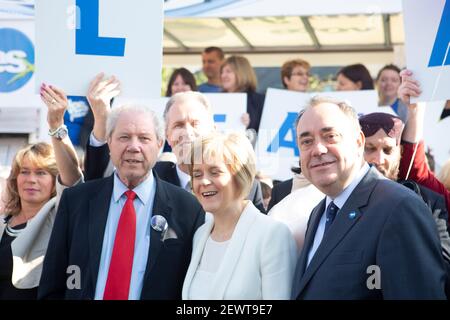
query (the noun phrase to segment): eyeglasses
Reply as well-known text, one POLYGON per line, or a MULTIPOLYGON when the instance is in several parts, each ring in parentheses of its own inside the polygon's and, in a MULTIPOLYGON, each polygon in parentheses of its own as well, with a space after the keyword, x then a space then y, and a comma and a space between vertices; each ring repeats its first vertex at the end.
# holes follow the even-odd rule
POLYGON ((291 76, 299 76, 303 77, 305 76, 309 77, 312 75, 309 73, 291 73, 291 76))

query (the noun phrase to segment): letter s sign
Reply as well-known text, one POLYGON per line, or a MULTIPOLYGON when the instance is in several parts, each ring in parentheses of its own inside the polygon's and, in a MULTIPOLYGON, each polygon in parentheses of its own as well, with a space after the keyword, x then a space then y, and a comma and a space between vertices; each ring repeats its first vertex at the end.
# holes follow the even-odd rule
POLYGON ((25 86, 32 76, 34 72, 34 48, 33 44, 27 36, 19 30, 11 28, 0 28, 0 93, 16 91, 25 86))
POLYGON ((450 1, 447 0, 445 4, 443 12, 436 37, 431 56, 429 62, 428 67, 433 67, 437 66, 450 65, 450 53, 446 53, 450 42, 450 1), (447 54, 446 60, 444 61, 446 54, 447 54))
POLYGON ((80 23, 79 27, 76 31, 76 54, 83 55, 115 56, 121 57, 124 56, 126 38, 119 38, 99 37, 99 0, 76 0, 76 4, 78 8, 77 12, 81 16, 77 18, 80 23))

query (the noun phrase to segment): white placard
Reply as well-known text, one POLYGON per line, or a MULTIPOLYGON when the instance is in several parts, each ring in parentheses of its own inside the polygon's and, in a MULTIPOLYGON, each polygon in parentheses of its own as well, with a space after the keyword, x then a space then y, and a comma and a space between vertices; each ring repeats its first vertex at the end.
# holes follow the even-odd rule
POLYGON ((435 101, 437 102, 427 103, 424 124, 424 141, 426 147, 430 147, 434 156, 436 165, 436 175, 439 171, 438 168, 446 162, 450 157, 450 145, 448 142, 448 137, 450 137, 450 116, 441 120, 440 119, 445 103, 445 101, 435 101))
POLYGON ((428 101, 438 101, 450 98, 450 92, 447 87, 450 81, 450 1, 442 0, 403 0, 403 16, 405 28, 405 39, 407 67, 413 72, 416 79, 421 85, 422 93, 419 98, 413 98, 411 102, 428 101))
POLYGON ((35 95, 34 88, 35 77, 34 72, 35 57, 34 50, 34 22, 30 20, 8 20, 4 21, 0 20, 0 107, 8 107, 39 106, 39 95, 35 95))
POLYGON ((99 72, 103 72, 107 75, 114 75, 121 81, 123 96, 141 98, 159 97, 161 85, 162 51, 163 17, 163 0, 136 0, 130 1, 120 0, 36 0, 36 91, 43 81, 63 88, 69 95, 82 96, 86 95, 89 83, 99 72))
POLYGON ((354 107, 358 114, 364 114, 372 112, 387 112, 392 113, 390 107, 378 107, 377 102, 378 98, 375 90, 350 91, 315 93, 305 93, 269 88, 266 94, 265 103, 261 120, 256 149, 259 170, 275 179, 284 180, 291 178, 292 174, 290 170, 291 166, 298 166, 299 154, 296 144, 295 127, 294 122, 299 111, 303 109, 311 98, 316 95, 329 97, 345 101, 354 107))
MULTIPOLYGON (((213 112, 217 130, 223 132, 232 130, 245 132, 245 128, 240 119, 242 114, 246 112, 246 108, 247 98, 245 93, 202 93, 210 101, 213 112)), ((135 103, 148 106, 162 119, 166 104, 169 98, 165 97, 154 99, 129 99, 120 97, 113 100, 114 101, 113 107, 119 106, 126 103, 135 103)))

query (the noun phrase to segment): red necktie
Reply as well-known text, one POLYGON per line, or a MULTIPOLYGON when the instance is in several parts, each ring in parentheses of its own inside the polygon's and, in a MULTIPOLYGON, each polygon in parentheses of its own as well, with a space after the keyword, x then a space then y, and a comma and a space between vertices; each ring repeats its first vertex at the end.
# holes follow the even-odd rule
POLYGON ((136 230, 136 213, 133 204, 136 195, 133 191, 129 190, 125 192, 127 199, 121 213, 116 233, 112 255, 103 298, 105 300, 128 300, 133 261, 136 230))

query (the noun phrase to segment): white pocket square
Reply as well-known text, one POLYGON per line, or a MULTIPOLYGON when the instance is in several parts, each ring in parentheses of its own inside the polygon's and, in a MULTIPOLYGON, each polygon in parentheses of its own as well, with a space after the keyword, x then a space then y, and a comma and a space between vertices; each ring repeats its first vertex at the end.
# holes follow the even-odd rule
POLYGON ((169 226, 166 231, 165 231, 163 235, 162 240, 163 241, 170 239, 178 239, 176 232, 171 228, 169 226))

